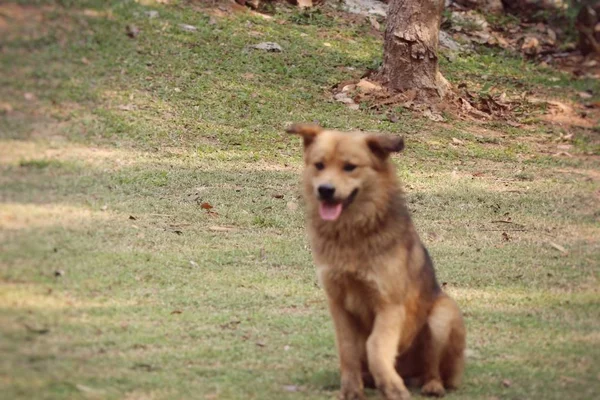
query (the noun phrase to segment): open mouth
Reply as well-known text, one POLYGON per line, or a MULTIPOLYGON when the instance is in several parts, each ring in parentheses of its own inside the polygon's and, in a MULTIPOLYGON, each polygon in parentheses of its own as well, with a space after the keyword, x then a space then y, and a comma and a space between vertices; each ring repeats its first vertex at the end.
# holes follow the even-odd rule
POLYGON ((319 213, 322 219, 328 221, 332 221, 337 219, 341 214, 344 205, 340 202, 329 202, 321 201, 319 205, 319 213))
POLYGON ((355 189, 344 201, 320 201, 319 206, 319 213, 322 219, 328 221, 333 221, 338 219, 342 212, 344 208, 348 206, 354 199, 359 189, 355 189))

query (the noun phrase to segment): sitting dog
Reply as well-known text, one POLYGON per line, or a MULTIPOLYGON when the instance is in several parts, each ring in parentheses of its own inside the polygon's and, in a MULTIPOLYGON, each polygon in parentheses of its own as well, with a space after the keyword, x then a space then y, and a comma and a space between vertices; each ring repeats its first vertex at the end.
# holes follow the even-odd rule
POLYGON ((286 132, 302 136, 304 143, 304 161, 303 186, 311 245, 319 279, 326 292, 329 308, 334 324, 341 371, 341 400, 362 399, 365 384, 374 384, 387 400, 404 400, 410 397, 403 379, 420 386, 423 394, 443 397, 446 389, 457 388, 464 370, 465 328, 459 307, 438 285, 430 256, 420 240, 411 219, 389 155, 404 148, 403 138, 362 133, 327 130, 313 124, 294 124, 286 132))

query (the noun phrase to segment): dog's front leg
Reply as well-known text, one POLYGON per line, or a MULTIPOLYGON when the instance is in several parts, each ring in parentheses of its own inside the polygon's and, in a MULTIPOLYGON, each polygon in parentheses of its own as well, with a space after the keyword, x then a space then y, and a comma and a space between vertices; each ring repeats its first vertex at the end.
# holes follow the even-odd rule
POLYGON ((387 400, 406 400, 410 398, 410 394, 407 389, 402 379, 398 374, 395 368, 395 362, 402 333, 402 328, 405 317, 405 310, 403 305, 388 305, 376 313, 374 326, 366 346, 369 368, 374 378, 377 386, 387 400))
POLYGON ((361 361, 365 356, 365 342, 361 339, 359 331, 355 321, 350 313, 343 308, 336 300, 330 299, 329 304, 330 311, 334 322, 338 352, 339 356, 341 377, 341 385, 340 400, 364 400, 361 361))

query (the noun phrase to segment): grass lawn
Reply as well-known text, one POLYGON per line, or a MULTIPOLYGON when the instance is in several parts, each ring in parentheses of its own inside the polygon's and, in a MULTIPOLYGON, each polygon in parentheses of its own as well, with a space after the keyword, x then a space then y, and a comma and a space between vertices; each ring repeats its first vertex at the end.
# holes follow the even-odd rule
MULTIPOLYGON (((318 287, 305 234, 299 187, 301 144, 282 132, 290 122, 316 121, 330 128, 360 129, 405 135, 406 151, 395 158, 418 229, 435 262, 439 278, 464 310, 468 329, 468 363, 464 384, 450 399, 591 399, 600 397, 600 124, 586 128, 545 122, 545 107, 522 110, 520 126, 500 121, 465 121, 449 116, 440 124, 396 108, 397 122, 365 106, 356 112, 333 100, 329 89, 341 81, 355 79, 381 61, 382 41, 366 20, 348 20, 339 12, 305 14, 282 6, 268 19, 246 12, 228 12, 211 2, 29 0, 0 4, 0 397, 7 399, 334 399, 339 379, 332 327, 322 290, 318 287), (266 40, 279 43, 285 51, 276 54, 247 47, 266 40), (135 39, 125 35, 129 23, 140 29, 135 39), (194 25, 195 31, 184 30, 179 24, 194 25), (559 138, 574 134, 567 145, 559 138)), ((576 92, 592 87, 598 101, 600 83, 535 66, 514 55, 485 50, 442 62, 442 70, 451 82, 485 82, 509 93, 526 91, 567 102, 581 101, 576 92)))

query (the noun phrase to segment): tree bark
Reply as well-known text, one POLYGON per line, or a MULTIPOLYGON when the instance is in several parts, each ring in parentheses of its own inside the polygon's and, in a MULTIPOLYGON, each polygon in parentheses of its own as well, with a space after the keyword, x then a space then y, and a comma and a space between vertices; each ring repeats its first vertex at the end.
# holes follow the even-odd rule
POLYGON ((381 72, 381 77, 384 85, 393 90, 401 91, 416 89, 421 100, 430 100, 434 98, 443 98, 449 88, 449 84, 440 73, 438 67, 438 45, 441 16, 444 6, 444 0, 390 0, 384 42, 384 60, 381 72))
POLYGON ((584 3, 577 16, 575 26, 579 33, 578 47, 582 54, 585 56, 593 52, 600 55, 600 33, 595 29, 600 23, 600 0, 595 0, 593 1, 589 1, 589 5, 584 3))

